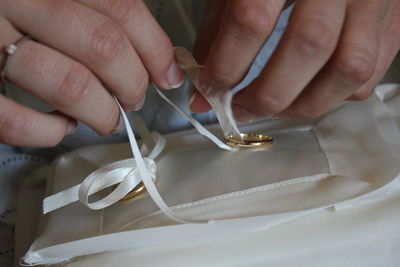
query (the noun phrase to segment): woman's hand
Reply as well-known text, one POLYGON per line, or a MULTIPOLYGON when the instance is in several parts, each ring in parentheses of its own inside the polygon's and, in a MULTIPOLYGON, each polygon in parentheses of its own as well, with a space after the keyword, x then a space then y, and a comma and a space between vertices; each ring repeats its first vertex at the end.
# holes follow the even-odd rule
MULTIPOLYGON (((5 71, 6 78, 10 81, 56 108, 59 112, 43 114, 20 105, 0 94, 0 141, 12 145, 35 146, 53 146, 60 142, 65 135, 73 132, 76 127, 76 120, 85 123, 102 135, 108 135, 121 129, 120 115, 116 102, 106 88, 110 89, 118 98, 127 111, 140 109, 143 104, 149 79, 164 89, 178 87, 183 81, 183 76, 175 61, 171 42, 154 19, 143 2, 139 0, 2 0, 0 4, 0 48, 4 51, 6 46, 16 42, 26 35, 32 36, 34 40, 22 42, 13 56, 9 56, 5 71)), ((4 64, 6 53, 0 53, 0 62, 4 64)))
MULTIPOLYGON (((400 0, 331 0, 327 1, 297 0, 286 30, 276 50, 259 77, 246 88, 238 93, 233 100, 233 111, 238 121, 247 122, 268 115, 280 115, 307 118, 313 118, 323 114, 345 99, 362 100, 367 98, 384 75, 400 48, 400 0)), ((195 46, 195 54, 204 67, 202 74, 205 85, 210 85, 216 88, 232 88, 244 77, 255 57, 273 29, 287 0, 246 0, 214 1, 210 0, 208 6, 206 15, 195 46)), ((196 92, 189 107, 196 112, 203 112, 209 109, 207 102, 196 92)))

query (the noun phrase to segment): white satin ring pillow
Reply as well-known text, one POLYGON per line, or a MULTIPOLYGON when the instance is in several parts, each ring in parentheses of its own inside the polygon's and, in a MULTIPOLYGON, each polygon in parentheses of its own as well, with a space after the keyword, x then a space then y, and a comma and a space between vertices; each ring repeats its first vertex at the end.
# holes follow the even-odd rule
MULTIPOLYGON (((209 221, 205 224, 179 224, 164 215, 146 194, 131 201, 121 202, 98 211, 90 210, 77 202, 41 217, 41 231, 23 259, 25 264, 31 265, 56 263, 70 260, 77 261, 74 266, 79 266, 80 256, 116 251, 139 251, 154 247, 160 250, 179 245, 210 244, 218 240, 268 231, 328 209, 335 211, 356 210, 364 205, 386 200, 398 195, 400 191, 400 142, 399 121, 400 88, 394 84, 377 88, 377 95, 364 102, 347 102, 321 118, 311 121, 281 120, 267 120, 241 127, 242 132, 264 133, 272 136, 276 142, 272 148, 265 150, 250 150, 230 151, 222 150, 193 130, 166 135, 167 144, 164 151, 155 159, 157 164, 157 188, 168 205, 180 216, 209 221)), ((82 182, 85 177, 101 166, 131 157, 128 144, 118 144, 85 148, 63 155, 52 164, 46 189, 49 196, 82 182)), ((218 127, 209 127, 218 133, 218 127)))

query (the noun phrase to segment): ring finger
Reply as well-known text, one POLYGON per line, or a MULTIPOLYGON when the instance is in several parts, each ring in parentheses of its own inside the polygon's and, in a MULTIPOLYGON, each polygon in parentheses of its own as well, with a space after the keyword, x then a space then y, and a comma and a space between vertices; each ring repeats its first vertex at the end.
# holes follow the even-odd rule
POLYGON ((119 128, 119 112, 116 104, 112 97, 93 74, 83 65, 64 55, 57 51, 42 44, 32 41, 27 41, 19 45, 15 53, 8 58, 5 74, 8 80, 41 99, 62 112, 90 126, 103 136, 113 132, 114 129, 119 128))
MULTIPOLYGON (((18 104, 4 96, 0 95, 0 142, 12 145, 21 146, 47 147, 57 145, 65 135, 73 133, 76 129, 76 122, 74 119, 57 112, 44 114, 18 104)), ((2 18, 0 18, 0 31, 4 34, 0 42, 0 48, 2 52, 0 55, 0 63, 3 69, 6 63, 6 47, 10 44, 21 44, 25 41, 21 39, 23 35, 13 28, 12 25, 2 18)))

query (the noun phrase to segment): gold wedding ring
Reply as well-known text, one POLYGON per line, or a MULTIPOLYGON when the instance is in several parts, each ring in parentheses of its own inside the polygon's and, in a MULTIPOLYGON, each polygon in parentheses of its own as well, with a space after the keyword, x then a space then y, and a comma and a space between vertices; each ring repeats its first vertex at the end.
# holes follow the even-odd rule
POLYGON ((268 148, 272 146, 274 142, 274 141, 271 137, 261 134, 245 133, 241 133, 242 140, 238 139, 239 138, 232 136, 234 135, 230 135, 225 138, 225 143, 230 146, 232 147, 243 148, 268 148))
POLYGON ((122 201, 129 200, 138 196, 146 191, 146 187, 145 187, 143 182, 140 182, 139 184, 126 195, 118 201, 122 201))

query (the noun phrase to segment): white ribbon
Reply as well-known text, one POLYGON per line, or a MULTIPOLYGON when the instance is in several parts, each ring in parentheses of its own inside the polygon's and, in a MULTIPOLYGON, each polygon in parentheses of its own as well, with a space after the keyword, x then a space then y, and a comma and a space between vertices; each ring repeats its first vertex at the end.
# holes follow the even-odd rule
MULTIPOLYGON (((117 202, 142 182, 138 171, 137 162, 133 158, 119 161, 104 166, 93 172, 80 184, 45 198, 43 202, 43 213, 45 214, 79 200, 84 206, 94 210, 98 210, 109 206, 117 202), (88 200, 90 195, 92 195, 106 188, 116 185, 119 184, 110 194, 95 202, 91 203, 88 200)), ((164 149, 166 143, 165 138, 157 133, 152 133, 150 137, 154 140, 154 145, 152 150, 147 157, 143 158, 144 163, 154 182, 155 181, 156 165, 154 160, 164 149)), ((147 149, 148 143, 145 142, 141 150, 147 149)))
MULTIPOLYGON (((118 161, 100 168, 89 175, 82 184, 73 187, 53 195, 45 199, 43 203, 43 213, 47 213, 54 210, 74 202, 78 200, 87 207, 94 210, 98 210, 114 204, 127 194, 139 184, 141 180, 138 174, 136 163, 133 159, 125 159, 127 160, 118 161), (95 202, 91 203, 88 200, 89 196, 106 188, 119 183, 119 185, 107 196, 95 202)), ((155 178, 156 165, 153 159, 145 158, 145 163, 154 180, 155 178)))
POLYGON ((181 47, 175 47, 175 55, 178 61, 180 68, 186 71, 189 75, 190 79, 195 87, 203 96, 208 102, 214 110, 216 114, 218 121, 225 136, 232 135, 240 140, 242 139, 239 131, 233 116, 231 107, 232 95, 228 88, 220 88, 216 89, 209 86, 206 87, 200 84, 200 70, 202 66, 197 64, 197 63, 191 54, 185 48, 181 47))
MULTIPOLYGON (((166 143, 164 138, 156 133, 151 134, 143 123, 135 117, 134 120, 137 129, 144 140, 144 144, 142 148, 142 153, 147 152, 148 156, 143 158, 140 150, 128 119, 117 99, 115 98, 120 110, 127 132, 131 148, 134 158, 115 162, 100 168, 86 177, 82 183, 46 198, 43 203, 43 213, 47 213, 72 203, 78 200, 87 207, 94 210, 102 209, 116 203, 142 182, 150 196, 162 212, 177 222, 186 223, 203 223, 207 221, 191 220, 180 216, 170 209, 161 196, 154 183, 156 176, 156 164, 154 160, 163 150, 166 143), (111 193, 99 200, 91 203, 89 201, 89 196, 118 183, 111 193)), ((221 148, 227 150, 236 150, 220 140, 197 121, 174 104, 155 86, 154 86, 158 94, 167 102, 171 105, 195 127, 199 133, 208 138, 221 148)), ((225 133, 234 134, 239 134, 235 123, 230 124, 230 121, 234 121, 229 107, 226 112, 219 111, 218 119, 225 133)), ((198 73, 194 75, 193 71, 198 68, 197 63, 191 61, 192 57, 188 58, 185 53, 184 57, 176 56, 181 63, 182 68, 188 70, 189 74, 198 87, 198 73), (185 59, 190 61, 185 63, 185 59)), ((215 98, 210 102, 217 109, 227 105, 220 99, 224 99, 230 103, 229 95, 222 98, 215 98)))
MULTIPOLYGON (((79 187, 78 195, 80 202, 89 208, 95 210, 101 209, 111 205, 119 201, 122 197, 126 195, 138 185, 141 181, 136 162, 132 159, 126 159, 128 160, 119 161, 101 168, 89 175, 79 187), (120 183, 109 195, 93 203, 89 203, 88 199, 90 194, 101 190, 117 183, 120 183)), ((154 182, 155 179, 156 164, 153 159, 144 158, 145 164, 154 182)))
POLYGON ((203 126, 198 121, 178 107, 170 100, 165 96, 157 86, 153 85, 157 92, 160 96, 162 98, 173 107, 184 117, 190 122, 199 133, 209 139, 222 149, 228 150, 232 150, 233 151, 237 149, 230 146, 229 146, 223 142, 209 131, 203 126))

